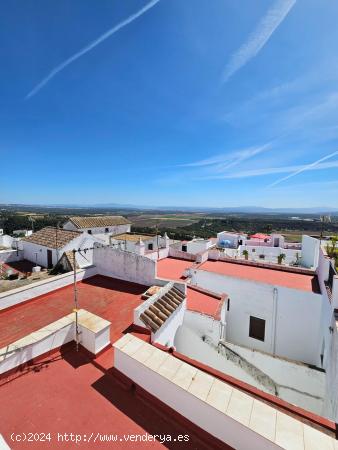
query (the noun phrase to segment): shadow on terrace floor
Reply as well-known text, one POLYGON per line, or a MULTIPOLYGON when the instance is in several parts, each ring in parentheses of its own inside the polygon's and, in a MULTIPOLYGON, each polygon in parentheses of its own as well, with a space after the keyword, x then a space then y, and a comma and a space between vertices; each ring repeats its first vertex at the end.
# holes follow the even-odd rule
POLYGON ((95 276, 82 280, 81 284, 85 284, 104 288, 122 292, 126 293, 137 294, 141 295, 150 287, 144 286, 139 284, 127 281, 112 278, 100 275, 95 275, 95 276))
MULTIPOLYGON (((197 433, 192 433, 190 427, 185 427, 164 413, 159 411, 155 404, 153 405, 149 402, 143 401, 132 389, 126 390, 122 388, 113 375, 106 374, 92 384, 93 388, 104 397, 116 408, 122 413, 145 430, 148 434, 155 435, 159 435, 156 440, 164 445, 164 447, 171 449, 191 449, 208 450, 215 447, 208 445, 206 441, 199 439, 197 433), (189 435, 189 442, 174 442, 178 435, 189 435)), ((228 448, 227 446, 222 448, 228 448)))

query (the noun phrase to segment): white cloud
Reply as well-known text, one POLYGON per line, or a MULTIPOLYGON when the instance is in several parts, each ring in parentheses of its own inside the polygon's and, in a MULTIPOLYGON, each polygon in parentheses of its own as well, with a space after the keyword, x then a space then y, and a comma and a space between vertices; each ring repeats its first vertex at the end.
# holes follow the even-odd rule
POLYGON ((288 14, 296 2, 296 0, 278 0, 267 12, 248 39, 232 56, 224 71, 223 79, 225 82, 236 72, 245 65, 260 52, 260 51, 269 40, 272 35, 288 14))
MULTIPOLYGON (((313 170, 317 168, 322 165, 323 162, 334 157, 338 155, 338 151, 336 151, 332 153, 325 156, 310 164, 304 166, 294 171, 290 174, 282 178, 277 180, 270 185, 269 187, 271 187, 276 185, 301 173, 309 170, 313 170)), ((335 161, 331 164, 338 163, 337 161, 335 161)))
POLYGON ((180 167, 211 167, 212 171, 219 172, 224 170, 235 166, 271 148, 271 143, 267 143, 267 144, 260 146, 246 148, 235 152, 217 155, 209 158, 182 165, 180 167))
POLYGON ((317 165, 309 167, 309 165, 299 165, 278 167, 268 168, 254 169, 250 169, 236 172, 232 172, 220 175, 213 175, 204 177, 199 179, 207 180, 210 179, 225 179, 246 178, 262 176, 274 174, 285 173, 290 173, 298 171, 305 171, 302 169, 309 170, 321 170, 334 168, 338 168, 338 160, 335 161, 318 163, 317 165))
POLYGON ((126 26, 142 15, 147 11, 156 5, 160 0, 152 0, 141 9, 110 29, 98 38, 67 59, 55 68, 44 78, 27 94, 26 99, 30 98, 43 88, 48 82, 69 65, 79 58, 95 48, 95 47, 126 26))

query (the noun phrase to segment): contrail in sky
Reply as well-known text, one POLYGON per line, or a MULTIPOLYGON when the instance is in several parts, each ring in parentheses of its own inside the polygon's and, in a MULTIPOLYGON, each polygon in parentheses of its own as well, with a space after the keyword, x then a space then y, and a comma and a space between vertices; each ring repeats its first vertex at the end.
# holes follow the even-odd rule
POLYGON ((305 171, 310 170, 326 160, 338 155, 338 151, 336 151, 310 164, 306 165, 286 176, 276 181, 269 185, 269 187, 272 187, 284 181, 301 173, 305 171))
POLYGON ((98 38, 67 59, 55 68, 33 88, 27 95, 25 99, 28 99, 35 95, 41 89, 53 78, 60 72, 73 62, 93 49, 98 45, 123 28, 129 24, 142 15, 157 4, 161 0, 152 0, 141 9, 110 29, 98 38))
POLYGON ((230 60, 225 69, 223 76, 223 81, 226 82, 230 77, 259 53, 259 52, 269 40, 272 35, 286 17, 296 2, 296 0, 277 0, 273 6, 269 9, 265 15, 260 21, 255 29, 244 44, 232 55, 230 60))

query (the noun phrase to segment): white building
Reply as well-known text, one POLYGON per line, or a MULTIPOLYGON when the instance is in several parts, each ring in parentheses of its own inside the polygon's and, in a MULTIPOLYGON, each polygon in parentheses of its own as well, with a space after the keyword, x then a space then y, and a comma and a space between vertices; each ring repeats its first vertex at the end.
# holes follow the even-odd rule
POLYGON ((228 231, 224 231, 217 233, 217 246, 221 248, 228 248, 237 249, 239 245, 243 244, 247 238, 246 234, 227 232, 228 231))
POLYGON ((95 242, 104 243, 88 233, 76 231, 72 231, 51 227, 46 227, 21 240, 20 242, 22 246, 24 259, 33 262, 42 267, 51 268, 57 263, 64 253, 76 249, 81 251, 76 254, 77 263, 79 267, 83 267, 91 265, 93 260, 93 246, 95 242))
POLYGON ((90 217, 84 216, 80 216, 78 217, 70 217, 67 222, 63 225, 63 229, 68 230, 75 231, 79 231, 94 235, 105 241, 108 245, 110 236, 116 235, 124 233, 129 233, 131 228, 131 222, 127 219, 121 216, 94 216, 90 217))
POLYGON ((110 237, 110 244, 113 248, 117 248, 126 251, 142 255, 145 255, 153 259, 158 259, 156 253, 161 250, 167 249, 166 257, 168 256, 170 240, 166 233, 163 237, 159 235, 147 235, 135 233, 122 233, 124 234, 115 235, 110 237))
POLYGON ((13 231, 13 235, 20 237, 26 237, 30 236, 33 232, 33 230, 21 229, 23 230, 15 230, 13 231))

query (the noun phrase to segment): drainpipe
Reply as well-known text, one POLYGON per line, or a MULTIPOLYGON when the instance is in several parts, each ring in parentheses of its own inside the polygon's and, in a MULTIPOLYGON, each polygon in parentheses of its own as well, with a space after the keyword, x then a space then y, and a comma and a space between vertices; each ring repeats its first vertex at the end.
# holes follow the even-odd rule
POLYGON ((278 289, 275 287, 274 286, 273 293, 273 334, 272 332, 273 337, 272 348, 272 353, 274 357, 276 353, 276 333, 277 321, 278 301, 278 289))

